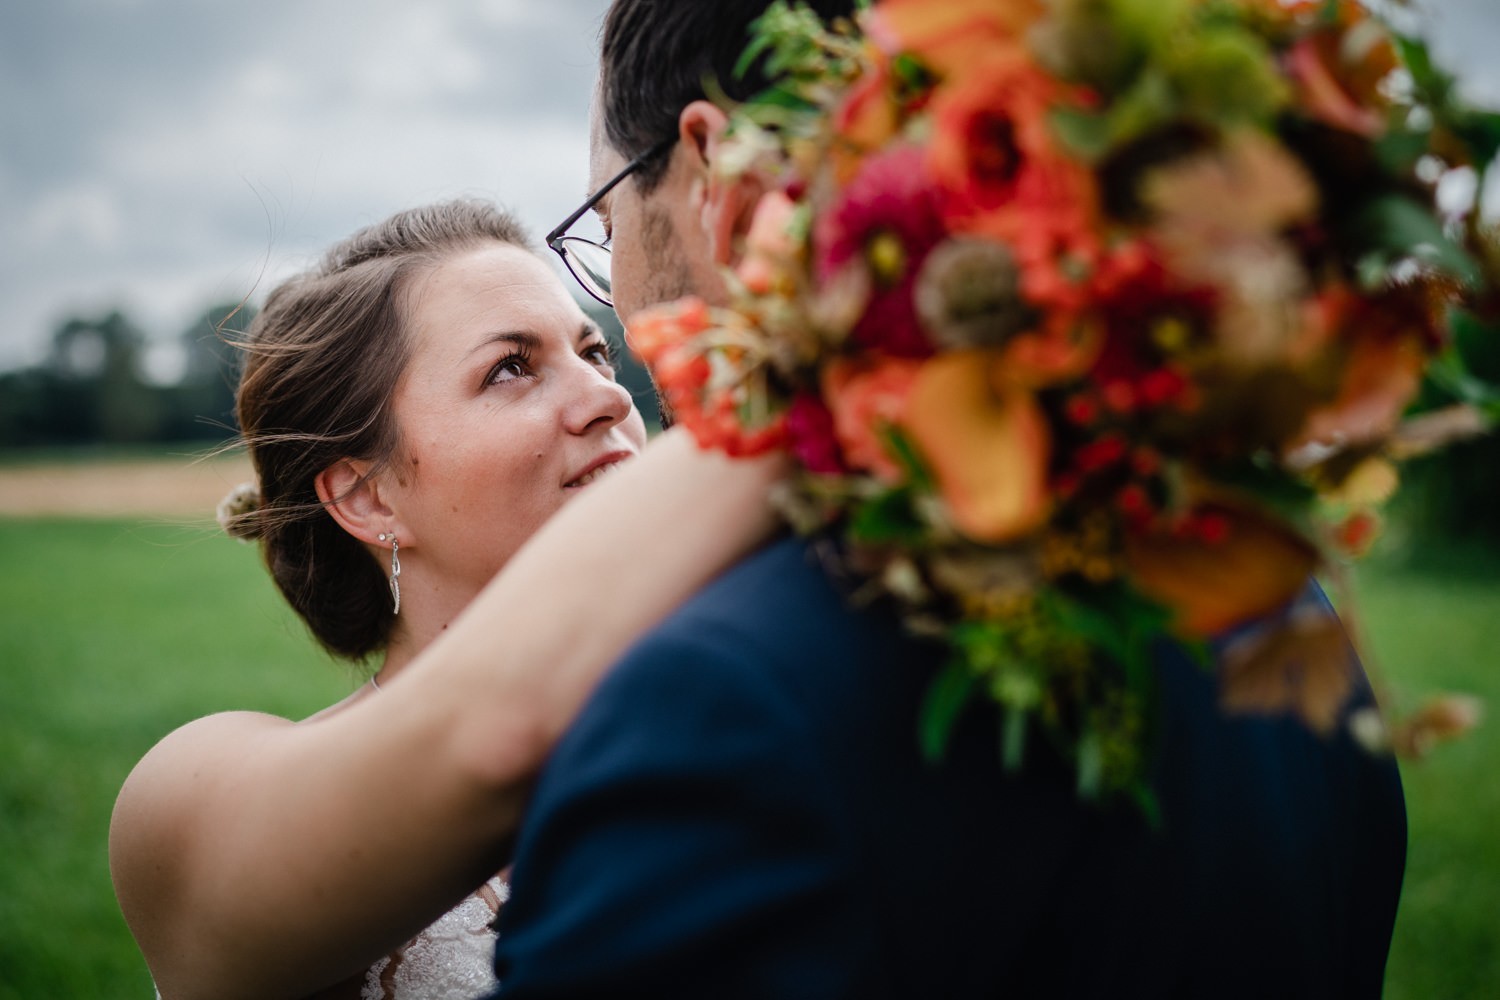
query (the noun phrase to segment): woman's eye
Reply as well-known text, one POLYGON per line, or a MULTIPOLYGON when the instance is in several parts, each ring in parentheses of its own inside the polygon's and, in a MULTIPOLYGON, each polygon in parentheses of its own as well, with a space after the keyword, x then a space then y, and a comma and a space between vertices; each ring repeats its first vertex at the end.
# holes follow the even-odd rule
POLYGON ((523 356, 513 355, 500 361, 491 369, 487 378, 487 384, 493 384, 511 381, 525 377, 530 374, 527 361, 523 356))
POLYGON ((583 350, 582 355, 588 361, 611 372, 617 371, 617 365, 613 348, 608 343, 599 343, 591 345, 583 350))

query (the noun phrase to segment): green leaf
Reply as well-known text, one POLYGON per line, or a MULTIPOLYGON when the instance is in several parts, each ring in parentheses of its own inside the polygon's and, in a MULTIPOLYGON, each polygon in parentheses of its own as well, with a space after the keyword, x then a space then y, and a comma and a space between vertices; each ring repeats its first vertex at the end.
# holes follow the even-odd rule
POLYGON ((911 492, 905 489, 894 489, 878 495, 854 508, 851 516, 849 532, 854 540, 870 543, 891 543, 919 544, 928 531, 913 509, 911 492))
POLYGON ((1500 388, 1478 377, 1469 371, 1462 355, 1457 349, 1450 348, 1428 365, 1427 377, 1441 389, 1456 400, 1475 406, 1491 421, 1500 421, 1500 388))
POLYGON ((1375 200, 1356 216, 1352 223, 1356 240, 1376 251, 1387 251, 1393 259, 1414 258, 1442 271, 1470 288, 1482 282, 1482 272, 1477 262, 1463 249, 1451 240, 1444 231, 1441 223, 1431 210, 1404 196, 1388 195, 1375 200))
POLYGON ((1387 172, 1399 176, 1409 176, 1414 170, 1418 161, 1430 149, 1431 137, 1430 131, 1417 131, 1401 128, 1393 128, 1374 141, 1374 151, 1377 159, 1387 172))
POLYGON ((1118 145, 1152 131, 1176 118, 1179 112, 1177 100, 1170 84, 1158 69, 1149 67, 1137 77, 1134 84, 1117 99, 1109 113, 1111 144, 1118 145))
POLYGON ((1120 621, 1105 610, 1095 607, 1084 601, 1072 598, 1055 590, 1046 590, 1041 595, 1042 608, 1055 620, 1059 631, 1080 637, 1090 646, 1100 650, 1112 659, 1122 662, 1129 656, 1129 641, 1120 621))
POLYGON ((887 453, 893 458, 906 474, 907 480, 913 489, 922 492, 936 492, 936 483, 920 456, 915 445, 893 425, 886 424, 880 428, 879 432, 887 453))
POLYGON ((1436 68, 1424 39, 1394 33, 1393 40, 1403 65, 1411 75, 1414 87, 1418 95, 1431 105, 1446 104, 1453 79, 1436 68))
POLYGON ((1001 746, 1002 766, 1008 771, 1013 773, 1020 770, 1024 762, 1024 756, 1027 734, 1029 713, 1026 709, 1012 706, 1006 710, 1001 730, 1001 746))
POLYGON ((1467 146, 1476 166, 1482 169, 1492 163, 1500 153, 1500 114, 1470 109, 1455 110, 1450 108, 1445 110, 1439 117, 1467 146))
POLYGON ((1099 734, 1091 727, 1080 736, 1077 748, 1076 782, 1079 797, 1087 801, 1097 801, 1102 790, 1104 770, 1103 754, 1099 734))
POLYGON ((1112 149, 1112 130, 1109 116, 1070 107, 1053 108, 1048 118, 1053 134, 1063 146, 1084 162, 1091 164, 1099 162, 1112 149))
POLYGON ((949 663, 930 685, 924 699, 920 714, 919 742, 925 759, 931 763, 939 762, 944 756, 957 719, 968 702, 976 683, 976 677, 959 658, 949 663))
POLYGON ((1160 803, 1155 791, 1142 781, 1133 785, 1130 789, 1130 794, 1151 829, 1160 830, 1162 826, 1162 817, 1160 803))
POLYGON ((773 38, 761 30, 762 21, 770 15, 770 11, 751 24, 752 38, 734 66, 733 73, 736 79, 742 79, 748 74, 756 59, 769 50, 775 43, 773 38))

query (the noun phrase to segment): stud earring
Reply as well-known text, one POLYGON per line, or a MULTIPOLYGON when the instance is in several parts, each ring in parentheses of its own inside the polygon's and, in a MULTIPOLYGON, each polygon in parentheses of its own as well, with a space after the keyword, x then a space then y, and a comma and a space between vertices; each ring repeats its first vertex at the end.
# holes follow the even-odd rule
POLYGON ((389 541, 391 545, 391 571, 389 583, 394 603, 393 614, 399 614, 401 603, 399 580, 401 572, 401 567, 399 559, 399 542, 395 534, 382 532, 378 536, 378 540, 382 542, 389 541))

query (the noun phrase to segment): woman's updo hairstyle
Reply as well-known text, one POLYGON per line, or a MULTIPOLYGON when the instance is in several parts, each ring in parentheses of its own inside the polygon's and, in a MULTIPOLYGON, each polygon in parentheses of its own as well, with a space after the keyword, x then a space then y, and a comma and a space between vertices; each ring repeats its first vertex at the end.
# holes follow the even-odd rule
POLYGON ((397 452, 399 440, 392 413, 392 398, 409 358, 405 294, 414 281, 451 256, 493 241, 533 249, 520 223, 487 201, 457 200, 408 210, 362 230, 330 249, 318 266, 275 287, 243 338, 244 366, 236 395, 239 427, 256 472, 257 484, 235 490, 220 508, 220 522, 236 537, 259 540, 274 582, 321 643, 333 654, 359 660, 386 647, 394 619, 385 569, 320 504, 314 487, 316 476, 342 458, 365 460, 377 471, 397 452))

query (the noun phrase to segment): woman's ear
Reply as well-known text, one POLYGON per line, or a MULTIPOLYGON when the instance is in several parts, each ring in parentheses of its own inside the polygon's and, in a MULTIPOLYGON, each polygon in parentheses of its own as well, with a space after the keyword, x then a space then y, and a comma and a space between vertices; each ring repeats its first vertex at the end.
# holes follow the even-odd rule
POLYGON ((708 241, 710 254, 716 264, 732 267, 737 265, 743 253, 744 239, 765 186, 753 172, 744 172, 732 177, 723 174, 721 163, 728 118, 724 111, 709 101, 700 99, 687 105, 679 115, 680 140, 696 158, 699 171, 692 194, 701 227, 708 241))
POLYGON ((380 534, 396 534, 406 545, 415 539, 409 539, 395 512, 381 496, 379 477, 371 475, 371 463, 362 460, 342 459, 325 468, 315 479, 314 484, 319 501, 339 525, 355 538, 367 544, 381 546, 388 544, 379 539, 380 534))

